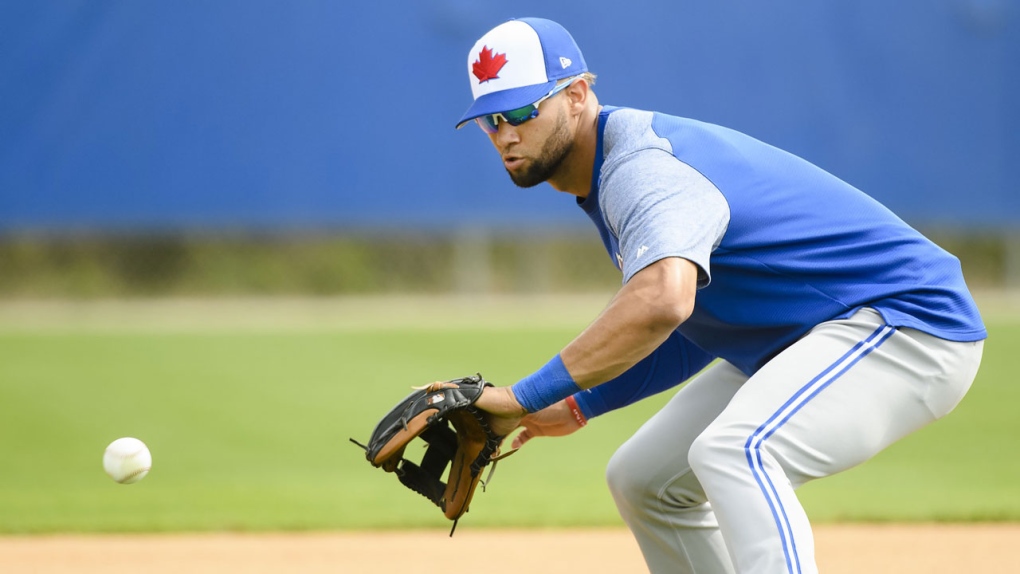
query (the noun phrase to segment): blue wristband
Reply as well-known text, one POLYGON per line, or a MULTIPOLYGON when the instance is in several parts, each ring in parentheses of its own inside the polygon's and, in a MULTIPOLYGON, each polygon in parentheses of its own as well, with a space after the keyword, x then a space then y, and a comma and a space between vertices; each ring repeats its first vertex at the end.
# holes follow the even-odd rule
POLYGON ((511 386, 511 390, 520 404, 529 412, 536 412, 557 402, 581 390, 581 389, 574 381, 564 365, 560 356, 556 355, 549 362, 536 372, 523 379, 511 386))

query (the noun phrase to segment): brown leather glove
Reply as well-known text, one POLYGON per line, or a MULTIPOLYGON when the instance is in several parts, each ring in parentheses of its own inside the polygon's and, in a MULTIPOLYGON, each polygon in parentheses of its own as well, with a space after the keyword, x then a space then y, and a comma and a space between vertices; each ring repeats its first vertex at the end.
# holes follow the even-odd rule
POLYGON ((488 415, 473 406, 486 386, 493 386, 479 375, 446 381, 437 382, 418 388, 386 414, 375 428, 367 445, 350 440, 365 449, 367 460, 374 466, 396 474, 402 484, 429 499, 441 509, 447 518, 454 521, 451 537, 460 517, 467 512, 475 490, 481 480, 481 471, 490 463, 500 459, 499 450, 504 437, 494 434, 488 422, 488 415), (420 463, 415 463, 404 458, 405 449, 412 440, 419 437, 429 444, 420 463), (449 464, 450 469, 447 482, 443 482, 443 474, 449 464))

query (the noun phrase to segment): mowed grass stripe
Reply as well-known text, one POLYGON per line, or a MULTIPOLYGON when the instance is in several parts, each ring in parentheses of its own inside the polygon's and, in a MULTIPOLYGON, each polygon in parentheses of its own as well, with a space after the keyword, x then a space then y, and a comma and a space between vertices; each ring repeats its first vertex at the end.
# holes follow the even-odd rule
MULTIPOLYGON (((53 300, 26 300, 0 301, 0 332, 179 332, 184 333, 238 331, 278 332, 309 331, 427 330, 584 328, 610 301, 612 293, 595 292, 574 294, 467 296, 447 295, 423 296, 368 296, 325 298, 239 298, 69 301, 53 300)), ((977 294, 976 298, 986 321, 991 324, 1020 322, 1020 292, 990 291, 977 294)))

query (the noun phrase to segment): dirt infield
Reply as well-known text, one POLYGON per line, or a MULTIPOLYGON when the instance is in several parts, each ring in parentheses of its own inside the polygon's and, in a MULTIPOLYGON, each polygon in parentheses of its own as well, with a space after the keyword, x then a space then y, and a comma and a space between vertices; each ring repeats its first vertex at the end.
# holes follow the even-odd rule
MULTIPOLYGON (((484 572, 488 574, 571 572, 600 573, 645 572, 640 554, 628 531, 612 530, 462 531, 451 539, 440 531, 371 533, 152 535, 110 536, 48 536, 0 538, 0 572, 44 574, 57 573, 185 573, 192 574, 233 572, 254 573, 299 572, 385 573, 407 571, 423 574, 484 572), (460 568, 445 562, 454 554, 463 556, 460 568)), ((877 574, 1020 572, 1020 524, 1010 525, 865 525, 821 526, 816 529, 816 544, 821 572, 828 574, 870 573, 877 574)))

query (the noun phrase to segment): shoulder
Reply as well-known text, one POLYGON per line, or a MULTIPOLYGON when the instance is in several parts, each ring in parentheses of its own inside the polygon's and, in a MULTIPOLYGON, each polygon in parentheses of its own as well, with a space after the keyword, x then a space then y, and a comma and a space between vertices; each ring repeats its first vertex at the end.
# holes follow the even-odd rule
POLYGON ((671 141, 657 133, 653 126, 656 118, 662 115, 652 112, 626 108, 615 108, 607 115, 603 137, 602 163, 600 173, 600 193, 603 198, 614 195, 619 196, 620 189, 682 189, 704 179, 702 175, 675 155, 671 141))
POLYGON ((647 222, 670 227, 691 228, 691 224, 682 222, 695 216, 704 221, 719 222, 718 229, 724 229, 729 218, 729 207, 725 198, 717 187, 697 169, 675 156, 669 140, 658 136, 652 128, 653 113, 634 110, 615 110, 607 119, 606 134, 616 137, 611 149, 605 152, 605 160, 600 171, 598 198, 600 208, 611 230, 620 234, 629 224, 647 222))
POLYGON ((607 163, 612 163, 620 158, 644 149, 657 149, 668 150, 668 142, 656 135, 652 128, 652 124, 655 114, 652 112, 626 108, 613 109, 607 116, 603 138, 603 160, 607 163))

